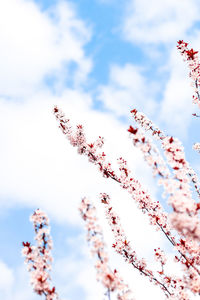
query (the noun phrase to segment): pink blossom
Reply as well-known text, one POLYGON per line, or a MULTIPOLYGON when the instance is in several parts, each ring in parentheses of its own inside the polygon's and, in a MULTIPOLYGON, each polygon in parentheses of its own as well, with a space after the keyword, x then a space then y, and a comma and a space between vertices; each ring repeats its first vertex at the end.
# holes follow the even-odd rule
MULTIPOLYGON (((197 104, 200 109, 200 97, 199 93, 200 79, 200 65, 198 55, 198 51, 194 51, 193 49, 188 49, 188 43, 184 42, 183 40, 179 40, 178 43, 177 47, 181 54, 184 58, 185 61, 187 61, 190 71, 189 75, 192 79, 193 80, 192 85, 194 89, 193 102, 193 103, 197 104)), ((192 114, 195 115, 196 117, 196 114, 192 114)))
MULTIPOLYGON (((194 240, 199 240, 199 222, 196 217, 200 208, 200 204, 196 203, 192 198, 190 183, 192 183, 199 196, 198 180, 195 173, 186 161, 183 147, 179 141, 175 138, 167 136, 142 113, 138 113, 136 109, 131 111, 136 122, 140 124, 145 130, 149 130, 154 138, 161 142, 161 147, 163 148, 166 162, 157 149, 144 135, 141 131, 130 126, 129 131, 131 136, 133 136, 133 143, 139 146, 156 175, 160 177, 159 183, 163 185, 165 194, 169 194, 169 201, 174 211, 169 218, 168 214, 164 211, 161 205, 158 201, 153 201, 147 191, 145 191, 140 182, 133 177, 126 161, 121 156, 118 160, 120 175, 118 176, 115 170, 113 170, 111 163, 107 162, 105 152, 98 152, 94 145, 96 143, 88 144, 84 136, 82 144, 76 142, 76 138, 69 124, 69 120, 65 118, 63 113, 55 106, 54 111, 56 118, 59 122, 59 126, 69 141, 74 140, 73 146, 80 148, 79 154, 83 154, 87 156, 91 162, 98 166, 99 170, 104 177, 114 179, 122 188, 127 190, 140 209, 149 217, 150 223, 163 233, 167 239, 176 250, 180 257, 177 256, 176 262, 187 268, 186 272, 188 276, 191 269, 196 274, 200 275, 199 266, 199 254, 193 250, 194 240), (195 227, 188 223, 184 224, 184 220, 186 216, 190 218, 196 218, 195 227), (179 235, 173 236, 172 231, 173 226, 179 233, 179 235), (175 222, 177 212, 179 215, 178 222, 175 222), (68 124, 64 126, 61 124, 68 124)), ((183 299, 181 295, 187 293, 182 289, 189 288, 189 285, 185 286, 183 278, 178 279, 180 290, 178 287, 177 280, 168 276, 162 271, 158 271, 161 277, 161 281, 157 282, 163 289, 165 293, 168 287, 177 291, 171 291, 171 295, 176 294, 178 299, 183 299)), ((124 254, 127 261, 136 257, 136 253, 132 252, 130 258, 127 251, 122 250, 130 245, 126 239, 118 239, 115 246, 117 251, 124 254)), ((137 268, 152 281, 156 283, 156 278, 151 270, 145 271, 146 266, 144 261, 140 261, 141 265, 137 268)), ((112 221, 118 233, 120 231, 120 226, 116 224, 118 223, 114 215, 112 221)))
POLYGON ((147 267, 146 259, 138 259, 136 252, 132 248, 130 244, 120 223, 120 219, 118 215, 114 212, 113 208, 110 204, 110 197, 105 193, 101 193, 100 198, 101 202, 105 205, 106 216, 115 238, 115 242, 113 245, 114 250, 124 257, 125 261, 132 265, 136 269, 140 272, 141 275, 145 276, 152 282, 156 285, 159 286, 168 299, 172 295, 176 295, 177 299, 183 299, 179 297, 179 291, 174 283, 174 279, 177 283, 177 279, 185 289, 185 284, 181 278, 176 279, 176 280, 167 275, 164 270, 164 266, 166 263, 167 259, 164 251, 159 248, 154 250, 155 252, 155 259, 161 263, 161 271, 154 272, 147 267))
POLYGON ((116 269, 112 270, 109 265, 109 260, 107 252, 105 250, 106 246, 104 242, 102 230, 97 221, 96 213, 96 209, 93 205, 87 198, 82 198, 81 204, 79 208, 81 215, 83 219, 86 223, 87 235, 87 239, 90 245, 92 255, 97 259, 95 265, 97 273, 97 280, 101 282, 103 286, 107 289, 108 293, 113 292, 117 292, 117 299, 126 300, 133 300, 132 292, 130 290, 127 284, 125 284, 123 280, 119 275, 116 269))
MULTIPOLYGON (((142 113, 140 113, 135 109, 131 111, 131 112, 136 122, 140 124, 145 130, 149 130, 154 138, 156 136, 161 142, 161 143, 167 162, 169 166, 168 168, 162 162, 166 174, 157 173, 163 177, 158 182, 163 185, 165 191, 165 195, 170 193, 170 197, 168 198, 168 202, 172 207, 174 211, 174 216, 171 216, 171 223, 179 232, 185 236, 190 236, 195 239, 200 239, 200 221, 198 217, 198 213, 196 204, 192 197, 190 182, 192 182, 199 197, 200 194, 197 177, 193 169, 189 165, 185 158, 184 148, 178 139, 173 137, 167 136, 142 113), (184 226, 184 220, 187 215, 193 223, 192 218, 196 219, 195 223, 197 228, 194 232, 184 226), (178 219, 180 223, 172 221, 175 220, 178 213, 180 214, 178 219), (170 167, 172 171, 169 174, 170 167)), ((136 138, 134 137, 133 141, 136 139, 139 141, 141 140, 136 136, 136 138)), ((131 135, 135 135, 136 133, 131 132, 131 135)))
POLYGON ((34 228, 36 234, 35 238, 36 242, 36 246, 32 246, 29 242, 23 242, 22 255, 25 256, 25 262, 27 265, 28 270, 31 274, 31 279, 30 281, 33 286, 34 291, 39 295, 45 295, 46 300, 50 300, 59 299, 54 287, 51 288, 50 283, 51 278, 49 272, 51 269, 52 258, 51 254, 52 244, 52 240, 50 234, 49 224, 49 220, 47 216, 44 212, 39 209, 37 209, 30 218, 30 221, 33 222, 34 228))

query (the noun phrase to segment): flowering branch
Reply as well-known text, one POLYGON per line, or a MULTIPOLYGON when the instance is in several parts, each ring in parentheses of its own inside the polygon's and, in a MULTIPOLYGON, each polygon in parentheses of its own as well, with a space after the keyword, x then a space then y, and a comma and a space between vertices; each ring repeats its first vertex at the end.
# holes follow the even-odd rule
POLYGON ((128 130, 132 139, 133 143, 134 146, 140 149, 141 152, 143 153, 144 159, 153 170, 153 176, 159 175, 160 177, 168 179, 170 175, 170 171, 166 163, 160 153, 157 147, 153 144, 151 140, 146 137, 143 131, 138 128, 133 128, 131 125, 128 130))
POLYGON ((164 279, 162 283, 159 279, 158 280, 152 270, 150 270, 147 266, 145 259, 143 259, 139 260, 135 251, 131 248, 130 244, 120 223, 120 219, 118 215, 114 212, 113 208, 110 204, 110 196, 105 193, 101 194, 100 195, 100 199, 103 204, 106 205, 106 211, 105 209, 107 219, 115 238, 115 242, 113 245, 113 247, 117 253, 118 253, 124 258, 126 262, 130 263, 133 267, 139 271, 141 275, 144 275, 149 278, 150 282, 152 282, 156 285, 160 286, 160 287, 164 292, 167 297, 171 296, 172 294, 169 290, 170 285, 167 286, 164 279))
POLYGON ((51 289, 50 284, 51 278, 49 272, 51 269, 52 258, 51 254, 52 244, 52 240, 50 234, 49 224, 49 220, 47 216, 44 212, 39 209, 37 209, 30 218, 30 220, 33 224, 36 236, 35 237, 36 242, 36 246, 32 246, 29 242, 23 242, 22 254, 25 258, 25 262, 28 266, 26 267, 31 274, 31 283, 35 292, 39 295, 45 295, 45 300, 57 300, 59 299, 54 286, 51 289))
MULTIPOLYGON (((183 40, 179 40, 177 46, 177 47, 181 54, 184 58, 184 61, 188 61, 187 62, 190 70, 189 77, 191 77, 193 81, 191 84, 194 90, 193 101, 193 103, 198 105, 199 109, 200 107, 200 95, 199 91, 200 83, 200 64, 198 56, 198 51, 194 51, 193 49, 188 49, 188 43, 184 42, 183 40)), ((193 145, 193 149, 199 152, 200 147, 200 143, 196 143, 193 145)), ((200 117, 200 115, 198 115, 195 113, 191 114, 196 117, 200 117)))
POLYGON ((103 147, 103 138, 99 137, 99 138, 96 142, 89 144, 86 141, 85 135, 83 131, 83 126, 78 124, 77 129, 80 134, 75 133, 75 135, 72 130, 68 119, 66 119, 62 111, 56 106, 54 108, 54 112, 55 116, 59 123, 59 127, 63 133, 73 146, 78 148, 78 153, 86 155, 90 161, 99 167, 99 170, 105 178, 109 178, 109 177, 119 183, 122 188, 127 190, 131 195, 133 199, 137 202, 139 207, 145 215, 147 213, 150 220, 151 225, 154 225, 158 229, 162 231, 173 243, 173 236, 170 231, 171 230, 169 224, 167 224, 167 214, 163 210, 161 205, 157 202, 152 199, 144 190, 138 180, 131 176, 130 175, 130 170, 128 169, 127 162, 121 158, 118 159, 119 168, 120 172, 120 177, 116 175, 116 172, 112 168, 111 163, 106 161, 106 155, 104 152, 100 153, 97 153, 97 149, 103 147))
MULTIPOLYGON (((140 124, 145 130, 149 130, 154 138, 160 140, 168 164, 171 168, 170 177, 158 173, 161 177, 158 182, 163 185, 166 194, 170 195, 168 202, 172 205, 173 210, 174 210, 170 217, 172 226, 178 231, 181 236, 179 242, 173 241, 173 244, 183 258, 178 260, 186 267, 186 273, 188 273, 187 282, 187 286, 195 293, 200 293, 200 284, 198 289, 197 286, 197 282, 200 282, 200 272, 199 267, 200 263, 199 259, 200 247, 199 243, 200 237, 200 222, 198 213, 200 208, 200 203, 196 203, 192 198, 190 187, 190 181, 192 182, 198 195, 200 196, 198 178, 194 171, 189 165, 185 158, 184 150, 179 140, 172 137, 167 136, 143 114, 134 109, 131 112, 136 122, 140 124), (195 288, 191 287, 195 286, 195 288)), ((135 142, 140 139, 138 138, 136 129, 129 128, 129 132, 134 136, 133 141, 135 142)))
MULTIPOLYGON (((179 214, 177 218, 171 216, 173 228, 175 227, 183 237, 181 236, 179 241, 173 236, 171 226, 168 221, 168 214, 164 212, 160 203, 153 201, 149 195, 144 190, 139 182, 131 176, 127 163, 123 158, 118 158, 120 176, 117 176, 110 163, 106 162, 105 157, 105 152, 97 153, 97 148, 101 148, 103 144, 103 140, 100 136, 96 143, 87 144, 82 124, 77 126, 78 135, 73 133, 68 119, 66 119, 62 111, 55 106, 54 113, 62 131, 72 145, 78 147, 78 153, 86 155, 92 163, 98 166, 100 171, 104 177, 111 178, 120 184, 122 188, 127 190, 138 204, 143 213, 148 215, 151 224, 163 233, 182 257, 175 260, 179 262, 185 267, 186 265, 189 280, 187 286, 190 290, 189 283, 195 278, 194 283, 200 276, 200 271, 198 267, 200 263, 199 254, 195 249, 199 249, 198 242, 198 226, 199 222, 195 210, 199 205, 193 203, 192 209, 190 203, 191 196, 188 178, 185 178, 187 174, 191 181, 191 169, 185 160, 183 150, 178 140, 168 137, 145 116, 135 110, 131 111, 136 121, 146 129, 151 131, 152 135, 161 141, 163 146, 168 163, 175 173, 174 183, 169 186, 173 189, 170 195, 174 209, 174 214, 179 214), (191 219, 192 223, 185 223, 186 217, 190 219, 190 213, 193 213, 191 219), (183 209, 178 201, 185 200, 183 209), (178 172, 182 167, 184 172, 178 172), (179 199, 180 195, 184 197, 179 199), (181 190, 177 192, 176 189, 181 190)), ((129 128, 129 131, 133 131, 135 129, 129 128)), ((167 182, 168 176, 163 184, 167 182)), ((129 132, 133 134, 136 132, 129 132)))
POLYGON ((151 132, 152 136, 161 141, 161 143, 167 162, 173 171, 173 179, 170 179, 167 177, 160 179, 159 183, 163 185, 166 192, 170 194, 168 202, 173 208, 174 212, 171 216, 171 221, 174 227, 184 236, 190 237, 194 239, 200 240, 200 221, 198 215, 198 211, 200 208, 199 204, 195 202, 192 198, 190 183, 191 180, 199 197, 200 191, 198 184, 198 179, 196 174, 192 168, 189 165, 185 158, 184 149, 180 142, 177 138, 167 136, 142 113, 137 111, 135 108, 131 112, 135 121, 141 125, 144 129, 151 132))
MULTIPOLYGON (((199 92, 200 82, 200 65, 198 55, 198 51, 194 51, 193 48, 189 49, 188 48, 188 43, 184 42, 183 40, 179 40, 177 43, 177 47, 181 54, 184 58, 184 61, 188 61, 187 62, 190 70, 189 77, 191 77, 193 81, 192 83, 193 89, 194 87, 193 103, 197 104, 200 109, 200 96, 199 92)), ((193 115, 199 117, 195 114, 193 114, 193 115)))
POLYGON ((87 232, 87 240, 90 244, 91 250, 92 255, 96 257, 97 261, 96 260, 95 266, 97 273, 97 280, 102 282, 102 284, 107 290, 108 299, 110 300, 110 293, 117 291, 117 300, 133 300, 132 293, 127 284, 124 283, 122 279, 119 275, 116 269, 112 271, 108 263, 109 259, 107 254, 105 250, 105 245, 103 237, 102 229, 97 222, 96 212, 96 208, 92 204, 87 198, 83 198, 79 210, 80 210, 81 216, 86 223, 85 228, 86 226, 87 232))

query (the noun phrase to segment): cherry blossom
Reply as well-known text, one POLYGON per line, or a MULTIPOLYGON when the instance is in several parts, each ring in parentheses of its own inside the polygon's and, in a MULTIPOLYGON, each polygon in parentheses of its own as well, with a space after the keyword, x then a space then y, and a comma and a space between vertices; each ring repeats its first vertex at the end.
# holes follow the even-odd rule
POLYGON ((127 165, 127 162, 123 158, 119 158, 118 161, 120 176, 118 176, 116 171, 114 171, 110 162, 106 161, 106 154, 103 152, 97 152, 97 150, 103 146, 103 138, 99 137, 97 142, 92 143, 93 147, 86 142, 85 136, 83 132, 83 127, 81 124, 81 135, 84 135, 84 142, 80 145, 76 140, 76 134, 74 134, 69 123, 69 119, 66 119, 63 112, 56 106, 54 109, 54 113, 59 123, 60 128, 66 137, 70 142, 74 147, 78 147, 78 153, 86 155, 91 162, 98 166, 99 170, 105 178, 110 178, 114 180, 121 185, 122 188, 127 190, 131 195, 134 201, 138 202, 138 206, 142 211, 143 213, 148 215, 151 224, 168 236, 169 239, 173 240, 173 236, 170 232, 170 227, 167 221, 167 215, 164 211, 160 203, 151 199, 150 195, 146 192, 139 181, 134 178, 131 174, 130 170, 127 165))
MULTIPOLYGON (((189 75, 193 81, 192 84, 193 90, 194 88, 193 103, 197 104, 200 109, 200 97, 199 93, 200 79, 200 65, 198 55, 198 51, 194 51, 193 48, 189 49, 188 48, 188 43, 184 42, 183 40, 179 40, 177 46, 177 47, 181 54, 184 58, 185 61, 187 61, 190 71, 189 75)), ((196 116, 198 115, 194 114, 192 115, 196 116)))
POLYGON ((87 198, 83 198, 80 205, 79 209, 82 217, 86 224, 85 226, 87 231, 87 241, 89 242, 92 254, 96 259, 95 267, 97 272, 97 280, 101 282, 103 286, 107 289, 107 295, 110 300, 110 292, 117 292, 117 300, 134 300, 132 293, 127 284, 125 284, 123 280, 119 275, 118 271, 116 269, 112 270, 109 265, 109 260, 108 255, 105 249, 106 247, 103 237, 103 233, 96 216, 96 209, 92 203, 87 198))
POLYGON ((46 214, 42 210, 38 209, 30 216, 30 221, 33 222, 35 233, 36 246, 32 245, 28 242, 23 242, 22 255, 25 256, 25 263, 27 264, 27 268, 31 275, 31 281, 30 281, 33 286, 34 291, 39 295, 45 295, 45 300, 57 300, 59 299, 54 286, 52 288, 50 283, 51 279, 49 272, 50 272, 53 259, 51 255, 52 245, 52 239, 50 235, 49 220, 46 214))
MULTIPOLYGON (((162 184, 165 190, 166 194, 170 194, 170 197, 168 199, 168 203, 172 206, 174 211, 171 220, 171 224, 181 233, 186 236, 190 236, 196 239, 200 239, 200 221, 198 215, 197 203, 193 200, 190 182, 192 182, 197 193, 200 195, 198 180, 197 176, 193 169, 189 165, 185 158, 184 148, 181 143, 178 139, 173 137, 167 136, 142 113, 135 109, 131 111, 131 112, 136 122, 142 127, 146 130, 150 131, 153 137, 161 141, 161 146, 164 151, 164 154, 168 164, 171 169, 170 179, 169 177, 169 173, 158 181, 162 184), (184 225, 186 218, 190 218, 190 222, 194 224, 188 227, 184 225), (173 221, 179 218, 179 223, 173 221)), ((132 136, 138 133, 131 132, 132 136)), ((138 139, 137 135, 135 139, 138 139)))
POLYGON ((200 152, 200 143, 196 143, 193 145, 193 149, 199 152, 200 152))
POLYGON ((152 270, 147 267, 147 264, 144 258, 140 259, 138 259, 137 255, 135 250, 133 250, 124 231, 120 222, 120 218, 119 217, 115 212, 113 208, 110 204, 110 197, 106 193, 102 193, 101 195, 100 193, 100 199, 101 201, 105 206, 106 207, 105 211, 108 222, 114 235, 115 241, 113 245, 113 247, 117 253, 124 257, 125 261, 132 265, 134 268, 138 270, 140 274, 145 276, 149 278, 150 282, 152 282, 156 285, 160 286, 160 287, 164 292, 167 297, 168 297, 173 294, 168 289, 165 284, 163 279, 155 278, 157 277, 152 270))
MULTIPOLYGON (((179 140, 173 137, 167 136, 150 120, 142 113, 140 113, 135 109, 131 111, 136 122, 147 131, 151 132, 152 136, 161 142, 161 146, 165 159, 162 156, 155 145, 150 141, 146 137, 138 128, 129 127, 128 131, 133 139, 133 144, 139 147, 144 155, 147 162, 153 169, 153 174, 160 177, 159 182, 163 187, 169 203, 173 207, 173 212, 170 216, 163 209, 159 201, 154 201, 138 180, 132 175, 127 163, 121 156, 118 160, 119 172, 117 176, 117 171, 113 170, 112 165, 106 159, 106 153, 97 151, 96 143, 88 144, 86 140, 82 125, 78 125, 81 129, 81 135, 84 135, 80 144, 77 140, 77 135, 73 131, 69 123, 69 119, 65 118, 63 112, 55 106, 54 113, 61 129, 66 137, 74 147, 78 147, 78 153, 86 155, 90 161, 99 167, 99 170, 105 178, 110 178, 116 181, 122 188, 126 190, 137 204, 144 214, 147 214, 151 225, 155 226, 156 230, 160 230, 178 253, 175 260, 178 263, 182 265, 187 276, 188 282, 181 278, 172 278, 159 271, 162 280, 157 279, 149 269, 144 274, 154 282, 159 281, 167 295, 167 291, 169 287, 177 290, 168 293, 168 297, 176 293, 176 299, 186 299, 186 289, 191 290, 189 282, 193 279, 200 276, 199 263, 199 252, 200 248, 198 243, 200 237, 198 212, 200 205, 193 200, 190 183, 192 183, 199 196, 198 178, 195 173, 186 160, 183 147, 179 140), (172 228, 177 230, 176 235, 172 234, 172 228), (191 277, 189 272, 193 272, 195 276, 191 277), (198 253, 195 249, 198 248, 198 253)), ((121 252, 125 245, 121 242, 117 242, 121 248, 121 252)), ((146 267, 144 259, 142 262, 142 268, 146 267)), ((103 138, 101 141, 99 149, 103 144, 103 138)), ((117 219, 114 218, 114 224, 117 219)))

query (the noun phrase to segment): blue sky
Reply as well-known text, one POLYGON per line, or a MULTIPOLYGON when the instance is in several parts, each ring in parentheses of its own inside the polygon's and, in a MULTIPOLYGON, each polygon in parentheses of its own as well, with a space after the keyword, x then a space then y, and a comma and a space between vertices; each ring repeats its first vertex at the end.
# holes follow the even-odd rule
MULTIPOLYGON (((200 5, 198 0, 159 1, 137 0, 78 0, 74 1, 42 0, 7 0, 0 3, 0 137, 1 141, 0 154, 1 159, 0 192, 0 235, 1 239, 0 254, 0 298, 7 300, 36 300, 40 297, 33 294, 29 279, 20 251, 22 241, 33 241, 33 230, 28 217, 38 206, 45 210, 50 217, 52 234, 54 242, 54 265, 52 276, 62 300, 82 300, 103 300, 103 290, 95 280, 95 272, 85 238, 85 234, 78 210, 81 197, 88 196, 96 203, 105 233, 105 240, 110 246, 112 237, 108 229, 101 206, 98 202, 98 193, 103 192, 110 193, 117 209, 121 214, 123 224, 140 255, 150 260, 155 244, 166 246, 165 240, 150 228, 127 194, 113 183, 101 177, 97 170, 83 157, 79 157, 76 151, 67 143, 59 130, 52 114, 54 104, 59 105, 74 124, 83 123, 89 140, 93 141, 100 135, 106 137, 105 151, 116 167, 116 158, 122 156, 126 158, 136 177, 141 181, 152 196, 161 200, 164 207, 169 210, 165 200, 161 199, 156 183, 138 151, 134 149, 128 137, 127 128, 132 122, 129 111, 135 107, 141 110, 167 133, 179 137, 183 142, 188 160, 198 173, 199 169, 199 155, 192 150, 192 144, 199 140, 198 121, 190 115, 194 112, 198 112, 198 108, 192 105, 192 90, 188 76, 188 69, 176 49, 176 40, 186 39, 196 51, 200 49, 200 5), (92 277, 91 282, 86 280, 87 275, 92 277)), ((154 295, 154 299, 164 299, 158 288, 152 287, 134 271, 130 270, 108 247, 113 267, 117 264, 130 285, 135 282, 132 288, 136 298, 142 300, 150 293, 154 295), (141 289, 145 283, 146 289, 141 289)))

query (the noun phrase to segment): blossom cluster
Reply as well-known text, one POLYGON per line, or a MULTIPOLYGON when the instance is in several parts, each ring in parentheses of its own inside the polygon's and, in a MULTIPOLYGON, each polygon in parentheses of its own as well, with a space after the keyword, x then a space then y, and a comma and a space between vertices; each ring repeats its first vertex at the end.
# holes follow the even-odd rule
MULTIPOLYGON (((159 172, 159 167, 157 173, 161 176, 159 183, 164 187, 165 193, 170 195, 168 202, 172 207, 174 211, 171 217, 171 222, 178 231, 185 236, 200 240, 200 221, 198 215, 198 205, 192 198, 192 193, 190 184, 191 180, 199 197, 199 189, 196 175, 193 169, 189 165, 185 158, 184 148, 178 139, 170 136, 167 136, 142 113, 134 109, 131 112, 136 122, 147 131, 147 130, 151 132, 152 136, 161 141, 161 146, 168 164, 168 168, 164 165, 163 160, 159 159, 162 163, 163 168, 165 171, 165 175, 163 172, 159 172)), ((135 140, 138 140, 137 144, 142 141, 136 132, 132 132, 129 128, 129 131, 133 136, 133 143, 136 144, 135 140)), ((159 165, 155 159, 154 160, 149 149, 147 149, 148 155, 156 167, 159 165)))
POLYGON ((151 140, 146 137, 143 131, 138 128, 134 128, 130 125, 128 132, 130 132, 130 135, 132 139, 133 143, 134 146, 140 149, 141 152, 143 153, 144 159, 151 168, 152 166, 153 172, 153 176, 159 175, 163 178, 169 178, 170 174, 169 168, 168 167, 160 152, 157 147, 153 144, 151 140))
POLYGON ((147 267, 147 261, 143 258, 139 259, 136 253, 132 248, 130 242, 126 236, 124 231, 120 222, 120 217, 116 213, 110 203, 110 197, 105 193, 100 193, 100 200, 106 207, 105 211, 108 222, 111 227, 115 240, 113 247, 115 251, 124 257, 125 261, 132 265, 136 269, 140 272, 141 275, 145 276, 154 284, 160 287, 165 294, 166 298, 170 299, 189 300, 189 297, 187 291, 187 285, 184 277, 172 276, 166 273, 164 268, 167 262, 167 258, 165 252, 159 248, 154 249, 155 260, 161 264, 161 270, 154 271, 147 267))
MULTIPOLYGON (((192 79, 193 80, 192 85, 194 89, 193 102, 193 103, 197 104, 200 109, 200 96, 199 92, 200 80, 200 64, 198 56, 198 51, 194 51, 193 48, 189 49, 188 47, 188 43, 184 42, 183 40, 179 40, 177 46, 177 47, 181 54, 184 58, 184 60, 188 62, 188 64, 190 71, 189 75, 192 79)), ((195 116, 197 115, 195 114, 194 114, 195 116)))
POLYGON ((72 146, 77 147, 77 149, 78 153, 82 155, 86 155, 91 163, 93 163, 98 166, 98 167, 100 171, 104 177, 109 178, 109 177, 119 182, 120 182, 118 177, 116 175, 112 168, 110 163, 106 162, 105 156, 106 158, 106 156, 104 152, 100 153, 97 153, 97 150, 102 147, 104 143, 104 139, 100 136, 99 137, 95 142, 91 143, 87 143, 83 127, 82 125, 77 125, 76 132, 73 132, 72 128, 70 124, 70 120, 65 118, 65 116, 63 112, 56 106, 55 106, 53 111, 55 116, 59 123, 59 127, 62 131, 63 133, 69 141, 72 146))
POLYGON ((193 149, 199 152, 200 152, 200 143, 196 143, 193 145, 193 149))
MULTIPOLYGON (((132 176, 126 161, 121 156, 118 160, 119 170, 120 174, 113 170, 111 164, 106 161, 106 156, 104 152, 98 153, 94 143, 88 144, 84 133, 82 124, 77 126, 80 130, 79 135, 83 136, 81 142, 77 141, 77 134, 73 132, 69 124, 69 120, 65 118, 63 112, 55 106, 54 113, 61 129, 73 146, 78 147, 78 153, 86 155, 89 159, 89 161, 99 166, 100 171, 104 177, 113 179, 124 189, 128 191, 143 213, 148 215, 150 222, 156 229, 161 231, 178 253, 176 257, 175 261, 182 264, 187 274, 187 280, 184 278, 175 279, 165 275, 161 271, 162 279, 159 284, 167 296, 167 289, 162 281, 165 278, 171 289, 176 289, 177 299, 188 299, 186 296, 186 289, 190 290, 194 293, 200 292, 196 288, 192 289, 200 275, 199 266, 199 222, 198 215, 199 205, 193 201, 190 188, 190 182, 192 182, 197 193, 199 192, 196 175, 185 159, 183 147, 177 139, 167 136, 144 115, 135 109, 131 111, 137 123, 152 133, 153 137, 160 141, 166 160, 164 160, 155 146, 142 134, 131 126, 128 130, 133 138, 133 143, 139 146, 146 158, 146 160, 153 168, 154 175, 160 176, 159 183, 163 185, 166 194, 169 194, 169 202, 172 206, 174 210, 169 219, 168 214, 164 211, 159 201, 154 201, 144 189, 139 181, 132 176), (179 233, 179 235, 174 236, 171 229, 176 229, 179 233)), ((148 270, 149 271, 142 273, 156 283, 157 278, 148 270)), ((131 256, 126 258, 132 263, 137 261, 136 255, 132 252, 131 256)), ((172 297, 176 293, 171 291, 168 296, 172 297)), ((142 268, 147 267, 141 260, 142 268)), ((138 266, 137 270, 141 271, 141 267, 138 266)), ((123 256, 125 252, 121 249, 123 256)), ((128 246, 122 244, 124 248, 128 246)))
MULTIPOLYGON (((100 197, 101 202, 105 205, 105 211, 106 217, 108 220, 108 222, 114 235, 115 242, 112 246, 118 254, 119 253, 125 260, 125 261, 132 265, 132 266, 140 272, 140 274, 145 276, 149 278, 150 282, 152 282, 156 285, 159 285, 166 295, 168 297, 172 295, 172 292, 169 291, 169 287, 171 287, 171 284, 167 285, 164 278, 156 278, 155 272, 148 268, 146 262, 144 258, 140 259, 138 258, 135 250, 133 250, 124 231, 120 222, 120 218, 116 213, 110 203, 110 197, 106 193, 102 193, 101 192, 100 197)), ((162 276, 165 273, 163 272, 162 276)))
MULTIPOLYGON (((187 279, 184 277, 184 281, 187 287, 194 293, 200 293, 200 287, 197 289, 200 277, 199 261, 200 245, 199 246, 200 236, 199 203, 196 203, 192 196, 190 182, 194 185, 195 190, 199 197, 199 186, 197 177, 194 171, 189 165, 185 158, 184 150, 179 140, 173 137, 167 136, 142 113, 134 109, 131 112, 136 122, 147 131, 148 131, 161 142, 161 146, 168 166, 167 170, 171 172, 163 173, 158 171, 157 174, 160 175, 159 183, 164 187, 165 195, 169 195, 168 202, 173 207, 173 212, 170 216, 171 226, 177 230, 180 236, 179 241, 177 239, 172 241, 174 246, 182 256, 178 260, 183 266, 187 275, 187 279)), ((138 128, 133 130, 129 128, 130 135, 133 136, 133 143, 137 145, 143 143, 143 142, 138 134, 139 130, 138 128)), ((149 157, 151 155, 151 148, 147 149, 149 157)), ((143 147, 143 153, 146 155, 143 147)))
POLYGON ((78 153, 86 155, 89 159, 89 161, 93 163, 99 167, 99 170, 105 178, 110 178, 114 180, 119 183, 122 188, 127 190, 131 195, 132 199, 136 202, 143 213, 148 215, 151 224, 155 226, 157 230, 161 230, 164 234, 168 235, 169 238, 173 240, 170 227, 167 221, 167 213, 165 213, 160 203, 153 200, 150 196, 144 189, 139 181, 134 178, 131 174, 130 170, 127 165, 127 163, 124 159, 120 157, 118 161, 120 176, 118 176, 116 171, 114 171, 110 162, 106 161, 106 154, 103 152, 97 152, 97 150, 103 146, 103 139, 100 137, 95 143, 88 144, 84 133, 82 124, 77 126, 82 131, 78 134, 82 136, 82 141, 80 144, 77 140, 77 136, 76 132, 74 133, 70 125, 69 120, 65 118, 64 113, 56 106, 54 109, 54 113, 59 123, 59 126, 64 134, 70 142, 74 147, 78 147, 78 153))
POLYGON ((90 245, 92 255, 97 259, 95 264, 95 268, 97 272, 97 280, 101 282, 103 286, 107 289, 107 294, 109 298, 111 292, 117 292, 117 300, 134 300, 132 293, 127 284, 125 284, 123 280, 119 275, 117 269, 112 270, 109 265, 109 260, 108 255, 105 249, 106 248, 103 237, 103 233, 96 216, 96 209, 94 205, 86 198, 82 198, 81 204, 79 208, 81 216, 86 223, 85 228, 86 226, 87 232, 87 239, 90 245))
POLYGON ((30 216, 30 221, 33 222, 35 233, 36 247, 29 242, 23 242, 22 254, 25 258, 25 262, 28 270, 31 274, 31 283, 35 292, 39 295, 45 295, 45 300, 58 300, 59 298, 54 286, 52 288, 50 283, 51 279, 49 272, 51 269, 52 258, 51 254, 52 244, 52 239, 50 235, 49 220, 46 214, 42 210, 38 209, 30 216))

